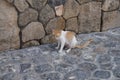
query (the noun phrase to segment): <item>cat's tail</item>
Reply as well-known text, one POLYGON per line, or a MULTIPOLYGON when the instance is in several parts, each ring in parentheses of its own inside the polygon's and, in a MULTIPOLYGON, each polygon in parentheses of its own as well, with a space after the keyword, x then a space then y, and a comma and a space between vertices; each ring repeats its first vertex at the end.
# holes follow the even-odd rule
POLYGON ((93 40, 94 39, 89 39, 88 41, 81 45, 77 45, 74 47, 79 48, 84 48, 88 46, 93 40))

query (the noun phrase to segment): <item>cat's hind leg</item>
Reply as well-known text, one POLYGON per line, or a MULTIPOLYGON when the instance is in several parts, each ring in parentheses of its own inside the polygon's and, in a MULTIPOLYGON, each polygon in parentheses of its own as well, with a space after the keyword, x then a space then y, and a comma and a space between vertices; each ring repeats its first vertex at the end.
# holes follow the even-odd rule
POLYGON ((70 48, 65 51, 68 53, 71 51, 71 48, 70 48))

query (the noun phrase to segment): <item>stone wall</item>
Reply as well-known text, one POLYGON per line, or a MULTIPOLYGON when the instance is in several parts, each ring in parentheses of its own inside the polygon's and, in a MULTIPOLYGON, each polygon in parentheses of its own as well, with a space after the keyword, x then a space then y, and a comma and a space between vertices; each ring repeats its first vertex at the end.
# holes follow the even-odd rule
POLYGON ((38 45, 46 43, 51 43, 55 41, 56 40, 52 37, 51 32, 52 29, 61 29, 73 31, 77 33, 100 32, 99 31, 109 30, 108 29, 120 26, 120 1, 118 0, 1 0, 0 3, 0 51, 3 50, 14 49, 19 48, 23 48, 25 47, 38 45))

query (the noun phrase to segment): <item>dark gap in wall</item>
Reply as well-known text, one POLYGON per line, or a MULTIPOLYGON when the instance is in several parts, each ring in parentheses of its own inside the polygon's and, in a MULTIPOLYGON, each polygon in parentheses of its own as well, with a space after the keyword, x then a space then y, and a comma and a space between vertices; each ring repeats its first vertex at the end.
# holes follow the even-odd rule
POLYGON ((102 32, 103 26, 103 10, 101 10, 101 19, 100 28, 100 32, 102 32))
POLYGON ((21 12, 19 12, 19 11, 14 4, 14 0, 13 2, 13 6, 15 7, 17 14, 17 20, 18 28, 20 29, 19 36, 19 40, 20 40, 19 44, 20 43, 19 49, 22 49, 22 43, 23 45, 22 38, 22 33, 21 29, 22 30, 20 26, 19 25, 19 16, 21 12))
POLYGON ((67 20, 62 16, 64 15, 60 16, 64 19, 65 23, 65 28, 63 30, 67 29, 66 28, 66 24, 67 20))
POLYGON ((74 0, 80 5, 81 5, 78 0, 74 0))
POLYGON ((20 44, 20 48, 21 50, 23 45, 22 38, 22 33, 21 29, 19 33, 20 44))
MULTIPOLYGON (((103 23, 104 11, 101 9, 101 17, 100 22, 101 20, 100 25, 100 32, 102 32, 103 28, 103 23)), ((102 9, 102 6, 104 2, 103 0, 101 3, 101 7, 102 9)))
POLYGON ((106 12, 111 12, 119 10, 119 8, 116 9, 107 11, 103 11, 106 12))

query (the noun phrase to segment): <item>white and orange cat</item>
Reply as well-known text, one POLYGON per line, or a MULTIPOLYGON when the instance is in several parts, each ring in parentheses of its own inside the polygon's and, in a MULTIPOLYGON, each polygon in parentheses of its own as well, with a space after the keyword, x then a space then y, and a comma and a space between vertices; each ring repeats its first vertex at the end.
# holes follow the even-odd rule
POLYGON ((58 43, 57 47, 55 48, 58 49, 60 48, 59 52, 61 53, 62 52, 65 45, 68 45, 69 47, 70 48, 66 51, 67 53, 73 48, 83 48, 89 45, 92 40, 93 39, 90 39, 85 43, 84 44, 79 46, 75 36, 75 33, 71 31, 65 31, 57 29, 54 29, 52 32, 53 35, 56 39, 58 43))

